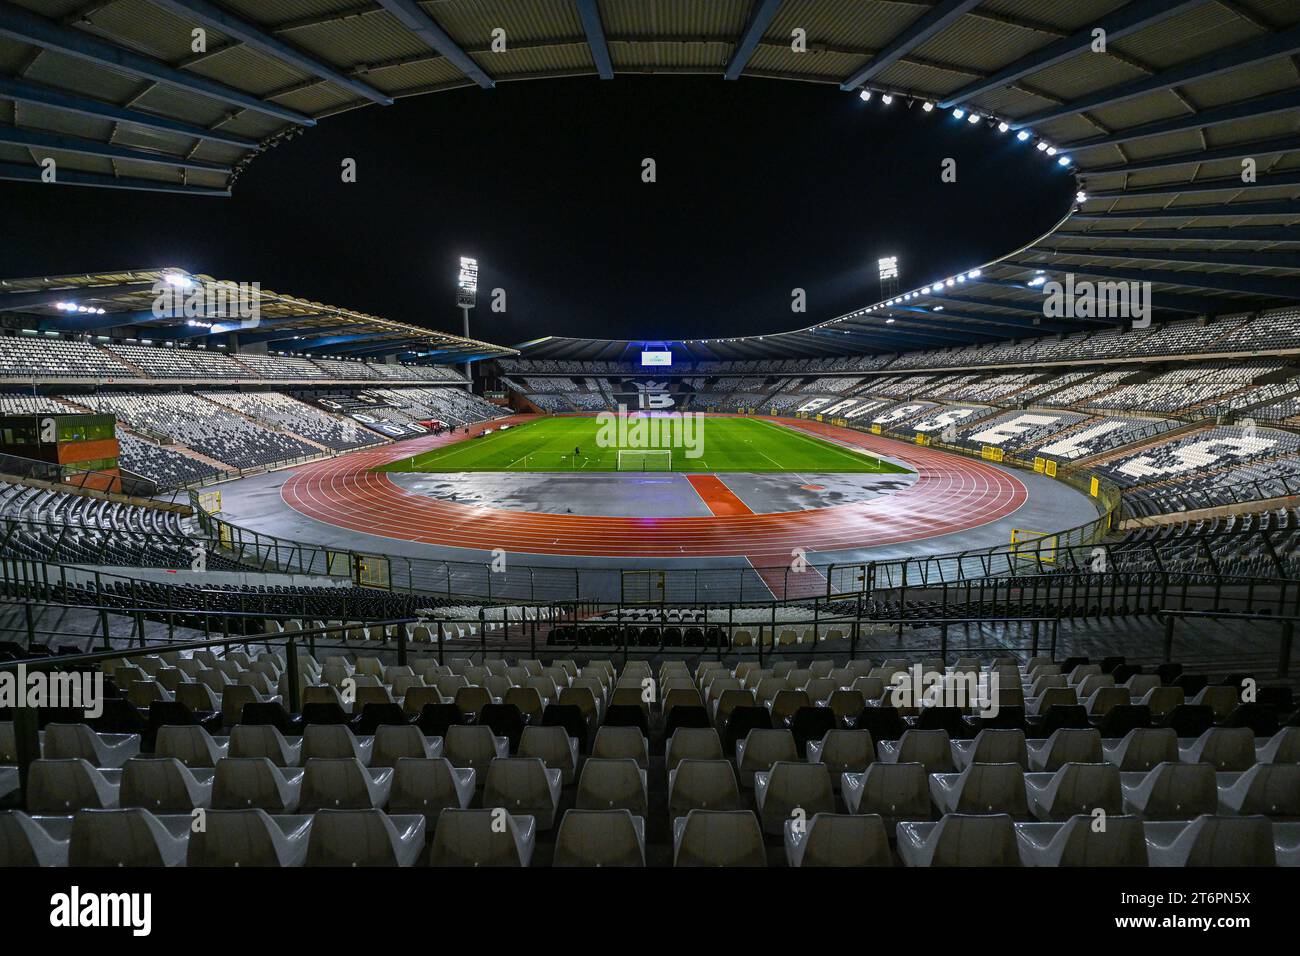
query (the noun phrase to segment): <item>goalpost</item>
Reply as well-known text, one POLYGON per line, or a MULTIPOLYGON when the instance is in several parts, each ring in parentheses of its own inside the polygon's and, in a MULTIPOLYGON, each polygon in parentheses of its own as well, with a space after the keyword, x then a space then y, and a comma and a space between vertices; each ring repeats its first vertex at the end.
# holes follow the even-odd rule
POLYGON ((671 471, 672 466, 671 449, 656 449, 654 450, 619 450, 617 460, 617 470, 624 471, 646 472, 651 471, 671 471))

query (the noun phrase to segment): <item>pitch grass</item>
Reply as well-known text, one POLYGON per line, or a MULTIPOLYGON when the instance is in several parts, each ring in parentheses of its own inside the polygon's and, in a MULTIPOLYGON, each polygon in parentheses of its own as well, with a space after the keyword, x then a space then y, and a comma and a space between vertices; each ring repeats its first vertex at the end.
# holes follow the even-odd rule
MULTIPOLYGON (((559 417, 546 418, 388 463, 376 470, 392 472, 559 472, 568 471, 607 472, 618 471, 618 449, 596 447, 598 424, 594 417, 559 417)), ((691 473, 747 472, 870 473, 908 473, 908 468, 826 441, 812 435, 758 419, 730 418, 705 418, 702 424, 701 457, 687 458, 683 449, 672 449, 671 471, 691 473)))

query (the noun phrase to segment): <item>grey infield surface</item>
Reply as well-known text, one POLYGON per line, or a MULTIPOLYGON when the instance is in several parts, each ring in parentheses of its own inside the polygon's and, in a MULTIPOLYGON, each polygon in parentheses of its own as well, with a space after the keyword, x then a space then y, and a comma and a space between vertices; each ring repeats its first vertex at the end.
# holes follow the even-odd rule
MULTIPOLYGON (((509 475, 476 473, 472 491, 463 476, 407 475, 415 486, 402 485, 415 493, 463 494, 465 503, 491 504, 496 507, 557 512, 572 508, 574 514, 645 515, 652 506, 664 509, 663 516, 709 514, 702 502, 691 502, 685 491, 694 492, 682 476, 656 476, 652 484, 638 486, 640 494, 618 493, 633 476, 587 475, 579 480, 567 475, 509 475)), ((234 524, 290 540, 406 558, 482 564, 490 556, 486 550, 438 546, 354 532, 323 523, 296 512, 281 500, 280 489, 291 472, 285 471, 237 480, 221 485, 224 517, 234 524)), ((1098 515, 1092 499, 1046 476, 1008 468, 1028 489, 1028 500, 1016 512, 977 528, 891 545, 836 552, 810 552, 806 557, 812 564, 845 563, 947 553, 1009 544, 1012 530, 1058 531, 1081 525, 1098 515)), ((886 485, 910 482, 915 476, 817 475, 807 483, 824 485, 828 492, 806 491, 790 484, 787 475, 720 475, 754 510, 798 510, 789 504, 813 505, 825 493, 847 496, 828 504, 867 499, 892 492, 886 485)), ((620 569, 748 568, 745 557, 635 558, 581 557, 530 554, 512 563, 552 569, 571 568, 616 572, 620 569)))

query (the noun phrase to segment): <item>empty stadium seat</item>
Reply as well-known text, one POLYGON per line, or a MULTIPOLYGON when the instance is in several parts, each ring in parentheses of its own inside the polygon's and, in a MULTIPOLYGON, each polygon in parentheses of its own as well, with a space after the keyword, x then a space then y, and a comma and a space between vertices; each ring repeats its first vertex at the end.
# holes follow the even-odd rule
POLYGON ((569 809, 565 814, 557 834, 553 865, 559 867, 573 866, 590 867, 632 867, 645 865, 644 818, 624 809, 569 809))
POLYGON ((759 867, 768 865, 758 820, 752 812, 744 810, 709 810, 695 809, 674 821, 674 866, 685 867, 759 867))
POLYGON ((805 822, 792 819, 785 821, 783 828, 787 864, 793 867, 834 867, 891 866, 893 862, 888 834, 882 818, 877 815, 847 815, 820 811, 805 822))
POLYGON ((965 867, 1022 866, 1013 819, 1007 814, 975 815, 949 813, 936 823, 899 823, 898 828, 898 853, 905 865, 917 867, 959 866, 965 867))

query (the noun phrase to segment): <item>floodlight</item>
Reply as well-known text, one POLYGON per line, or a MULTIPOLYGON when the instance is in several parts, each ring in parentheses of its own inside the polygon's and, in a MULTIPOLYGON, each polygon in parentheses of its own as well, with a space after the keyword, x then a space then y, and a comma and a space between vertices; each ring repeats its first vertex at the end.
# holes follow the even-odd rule
POLYGON ((460 265, 458 279, 457 306, 463 309, 475 308, 478 285, 478 262, 475 258, 460 257, 460 265))

